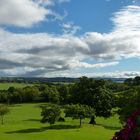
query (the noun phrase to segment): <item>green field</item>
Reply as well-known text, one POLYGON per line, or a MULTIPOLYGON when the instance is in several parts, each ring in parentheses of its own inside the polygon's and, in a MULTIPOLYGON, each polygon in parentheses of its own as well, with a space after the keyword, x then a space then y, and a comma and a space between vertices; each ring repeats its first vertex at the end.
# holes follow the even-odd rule
POLYGON ((41 124, 40 121, 41 117, 40 114, 41 110, 38 106, 39 104, 20 104, 18 105, 14 105, 10 107, 11 111, 5 118, 5 123, 4 125, 0 125, 0 140, 110 140, 113 135, 115 131, 117 131, 120 127, 121 126, 117 117, 117 116, 108 119, 98 118, 96 119, 97 123, 98 124, 94 126, 88 124, 89 119, 83 120, 83 124, 82 128, 78 128, 79 122, 79 120, 73 120, 69 118, 65 120, 67 121, 62 123, 58 122, 54 125, 50 127, 50 125, 48 124, 41 124))
POLYGON ((22 88, 26 86, 32 86, 32 84, 18 83, 0 83, 0 90, 7 90, 9 87, 22 88))

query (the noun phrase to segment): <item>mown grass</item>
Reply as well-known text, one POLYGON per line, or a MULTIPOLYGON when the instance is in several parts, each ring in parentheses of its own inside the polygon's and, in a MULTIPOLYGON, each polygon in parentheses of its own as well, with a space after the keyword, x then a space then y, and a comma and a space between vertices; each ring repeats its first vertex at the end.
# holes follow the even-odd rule
POLYGON ((67 118, 65 122, 58 122, 54 125, 50 126, 49 124, 41 124, 40 121, 41 118, 40 113, 41 111, 39 107, 37 107, 41 104, 17 104, 19 105, 14 105, 10 107, 11 111, 5 118, 5 123, 4 125, 0 125, 0 140, 110 140, 116 130, 117 131, 121 126, 117 116, 112 117, 108 119, 101 118, 97 118, 96 121, 97 121, 97 125, 93 126, 88 124, 88 119, 83 120, 83 124, 82 128, 79 128, 79 120, 72 120, 71 118, 67 118))
POLYGON ((28 86, 32 86, 32 84, 18 83, 0 83, 0 90, 6 90, 10 87, 21 88, 28 86))

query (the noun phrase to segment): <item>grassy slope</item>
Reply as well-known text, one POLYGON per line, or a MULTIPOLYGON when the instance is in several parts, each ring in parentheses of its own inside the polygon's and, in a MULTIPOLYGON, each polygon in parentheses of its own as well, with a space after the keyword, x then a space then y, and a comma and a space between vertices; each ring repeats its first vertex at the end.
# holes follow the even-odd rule
POLYGON ((98 125, 94 126, 87 124, 89 120, 83 120, 83 127, 79 129, 79 128, 75 127, 79 124, 79 120, 72 120, 69 118, 63 123, 56 123, 51 130, 49 124, 42 124, 38 121, 41 119, 40 112, 41 110, 34 104, 21 104, 23 105, 18 105, 11 107, 11 112, 10 114, 6 116, 4 126, 0 125, 0 140, 51 140, 110 140, 114 133, 120 126, 119 122, 117 117, 113 117, 109 119, 97 118, 97 121, 98 125))
POLYGON ((17 83, 0 83, 0 90, 7 90, 9 87, 22 88, 29 85, 30 87, 31 85, 31 84, 17 83))

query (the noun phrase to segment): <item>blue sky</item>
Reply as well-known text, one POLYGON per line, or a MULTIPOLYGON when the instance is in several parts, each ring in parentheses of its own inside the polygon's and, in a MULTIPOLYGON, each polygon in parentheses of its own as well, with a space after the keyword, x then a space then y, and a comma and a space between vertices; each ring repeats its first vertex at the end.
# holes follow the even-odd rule
POLYGON ((77 77, 85 75, 91 77, 132 77, 140 75, 140 40, 139 42, 140 34, 140 0, 1 0, 0 3, 0 76, 10 76, 43 77, 65 76, 68 77, 77 77))

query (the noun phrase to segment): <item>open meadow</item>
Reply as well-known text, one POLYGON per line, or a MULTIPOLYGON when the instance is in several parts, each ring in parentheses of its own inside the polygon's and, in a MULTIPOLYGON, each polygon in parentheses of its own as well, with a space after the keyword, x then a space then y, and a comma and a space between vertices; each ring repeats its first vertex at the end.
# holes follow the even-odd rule
POLYGON ((21 88, 28 86, 32 86, 32 84, 18 83, 0 83, 0 90, 6 90, 10 87, 21 88))
POLYGON ((40 112, 41 114, 41 110, 39 107, 40 104, 35 103, 37 104, 19 104, 11 106, 10 107, 10 113, 6 116, 5 117, 4 121, 4 125, 0 125, 0 140, 52 140, 110 140, 115 132, 120 129, 121 125, 117 116, 112 117, 108 119, 100 118, 96 118, 97 125, 93 126, 88 124, 89 119, 86 119, 82 121, 82 128, 79 128, 79 120, 73 120, 70 118, 66 118, 66 122, 58 122, 55 124, 51 126, 50 125, 46 123, 44 124, 40 123, 41 117, 40 112))

